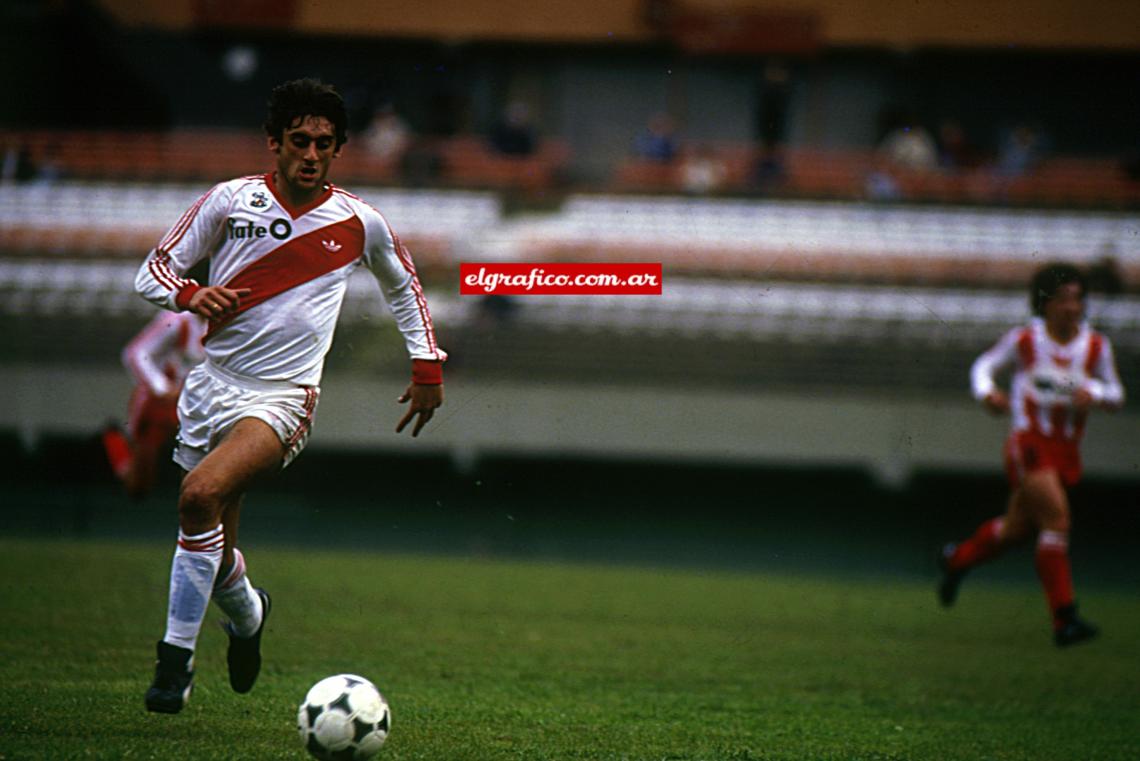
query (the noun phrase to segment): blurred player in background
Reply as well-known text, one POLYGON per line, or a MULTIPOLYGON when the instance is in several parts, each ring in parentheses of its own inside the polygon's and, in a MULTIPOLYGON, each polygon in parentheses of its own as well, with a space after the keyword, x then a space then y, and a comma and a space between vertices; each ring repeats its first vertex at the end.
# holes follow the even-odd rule
POLYGON ((157 479, 159 458, 173 440, 178 428, 177 402, 184 380, 191 369, 204 359, 202 339, 206 331, 206 320, 192 312, 158 314, 122 351, 123 363, 136 382, 128 407, 127 429, 125 433, 117 426, 110 426, 102 433, 102 444, 115 476, 123 483, 129 496, 140 500, 153 489, 157 479))
POLYGON ((1012 491, 1005 514, 983 523, 968 540, 945 546, 940 559, 943 572, 938 594, 943 605, 950 606, 955 602, 960 582, 969 569, 1000 554, 1005 548, 1036 536, 1035 565, 1052 615, 1055 644, 1062 647, 1093 638, 1099 630, 1077 616, 1068 551, 1071 518, 1067 489, 1075 486, 1081 475, 1079 444, 1091 408, 1118 409, 1124 402, 1124 392, 1117 373, 1109 340, 1084 322, 1087 280, 1075 266, 1054 263, 1039 270, 1031 280, 1030 301, 1035 316, 1028 325, 1011 330, 975 361, 971 371, 972 394, 994 414, 1012 414, 1012 429, 1005 445, 1005 466, 1012 491), (1009 366, 1014 370, 1008 395, 996 386, 995 375, 1009 366))
POLYGON ((178 220, 140 267, 135 287, 143 297, 168 310, 193 312, 210 321, 204 341, 206 359, 188 374, 178 404, 180 427, 173 459, 186 471, 179 494, 179 535, 171 569, 166 631, 158 644, 155 678, 144 699, 149 711, 180 712, 192 689, 194 649, 209 600, 213 599, 228 617, 230 687, 241 694, 251 689, 261 668, 260 639, 270 607, 270 597, 249 582, 245 560, 236 546, 242 497, 254 479, 286 467, 306 445, 318 400, 321 375, 351 273, 365 265, 377 279, 411 358, 412 380, 398 400, 410 406, 396 427, 397 434, 414 421, 412 436, 417 435, 443 401, 442 363, 447 357, 436 342, 429 311, 412 260, 381 214, 362 200, 326 182, 327 172, 346 140, 346 114, 342 97, 330 86, 310 79, 289 82, 272 90, 266 127, 274 171, 224 182, 209 190, 178 220), (209 258, 209 286, 186 278, 192 266, 209 258))

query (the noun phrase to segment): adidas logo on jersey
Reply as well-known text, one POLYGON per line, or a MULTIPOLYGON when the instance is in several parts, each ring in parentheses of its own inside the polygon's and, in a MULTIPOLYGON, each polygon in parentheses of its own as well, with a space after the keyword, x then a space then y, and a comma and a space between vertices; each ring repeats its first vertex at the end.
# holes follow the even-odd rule
POLYGON ((330 239, 331 240, 322 240, 321 242, 325 249, 332 253, 335 253, 342 249, 342 245, 338 243, 334 240, 330 239))

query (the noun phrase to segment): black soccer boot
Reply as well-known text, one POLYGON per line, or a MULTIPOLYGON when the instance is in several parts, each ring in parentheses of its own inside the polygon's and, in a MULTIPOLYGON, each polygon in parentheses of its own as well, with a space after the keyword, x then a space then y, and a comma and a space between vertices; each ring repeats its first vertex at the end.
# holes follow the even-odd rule
POLYGON ((1054 638, 1056 646, 1065 647, 1095 638, 1099 633, 1098 627, 1078 617, 1076 611, 1076 605, 1072 604, 1058 609, 1055 614, 1055 620, 1059 622, 1059 626, 1054 630, 1054 638))
POLYGON ((957 597, 959 586, 965 574, 965 571, 952 571, 949 566, 949 561, 956 549, 956 545, 952 543, 947 543, 938 554, 937 561, 942 574, 938 587, 938 598, 943 607, 953 607, 957 597))
POLYGON ((233 632, 232 623, 227 622, 224 627, 229 638, 227 657, 230 683, 233 690, 239 693, 246 693, 251 690, 258 677, 261 665, 260 641, 271 606, 269 594, 263 589, 255 588, 262 604, 262 620, 256 632, 250 637, 239 637, 233 632))
POLYGON ((189 665, 193 654, 192 650, 172 645, 160 640, 157 644, 157 657, 154 681, 144 696, 147 711, 173 714, 179 712, 188 701, 193 687, 193 671, 189 665))

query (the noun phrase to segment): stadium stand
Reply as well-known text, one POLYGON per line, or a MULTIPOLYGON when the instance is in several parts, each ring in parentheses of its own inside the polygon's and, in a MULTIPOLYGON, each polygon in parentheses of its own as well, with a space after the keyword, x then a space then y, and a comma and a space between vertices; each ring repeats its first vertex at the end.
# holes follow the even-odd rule
MULTIPOLYGON (((132 181, 190 181, 215 182, 242 175, 263 172, 271 165, 264 134, 256 130, 185 129, 162 132, 55 130, 0 130, 0 145, 23 145, 34 166, 51 166, 56 173, 70 179, 132 181)), ((438 160, 439 166, 432 171, 431 183, 445 187, 542 193, 560 186, 570 156, 567 144, 559 140, 542 140, 532 156, 504 156, 493 151, 484 139, 471 135, 448 138, 418 138, 415 150, 438 160)), ((336 176, 344 184, 402 185, 405 177, 399 161, 375 156, 350 144, 345 159, 338 164, 336 176)))
MULTIPOLYGON (((0 144, 25 146, 34 165, 51 167, 66 178, 96 180, 218 181, 236 175, 264 171, 268 164, 263 133, 247 130, 183 129, 164 132, 24 130, 0 130, 0 144)), ((778 157, 778 174, 766 180, 757 178, 757 166, 764 156, 751 142, 686 143, 681 157, 669 163, 632 157, 621 160, 613 170, 609 188, 622 193, 685 194, 684 159, 698 152, 715 158, 725 169, 716 195, 776 195, 787 198, 861 200, 867 197, 867 178, 878 166, 875 151, 869 149, 823 150, 811 148, 781 148, 778 157)), ((1127 175, 1117 160, 1059 156, 1047 158, 1029 174, 1005 179, 987 165, 967 170, 922 172, 892 167, 889 172, 902 200, 949 204, 983 204, 1095 209, 1133 209, 1140 206, 1140 183, 1127 175)), ((416 150, 439 161, 430 182, 438 186, 522 192, 540 196, 565 187, 572 153, 566 140, 543 139, 532 156, 499 155, 478 135, 461 135, 449 138, 420 138, 416 150)), ((348 148, 349 159, 338 164, 337 176, 343 183, 399 186, 406 182, 399 163, 348 148)))
MULTIPOLYGON (((168 228, 204 192, 204 185, 89 182, 67 182, 0 185, 0 249, 6 257, 44 257, 139 258, 155 245, 168 228)), ((454 247, 482 229, 496 225, 502 216, 502 201, 494 193, 466 190, 400 190, 365 188, 359 193, 366 201, 381 209, 413 252, 425 277, 459 259, 454 247)))
MULTIPOLYGON (((490 191, 361 189, 359 195, 384 211, 426 269, 455 265, 461 257, 495 251, 495 258, 523 261, 663 261, 671 275, 708 275, 994 287, 1020 286, 1028 270, 1044 259, 1061 258, 1090 263, 1111 250, 1127 282, 1140 281, 1140 216, 1120 213, 905 206, 894 205, 586 194, 571 195, 558 211, 505 217, 501 198, 490 191)), ((8 255, 135 257, 150 249, 168 226, 202 191, 202 186, 65 182, 0 185, 0 248, 8 255)))
MULTIPOLYGON (((457 297, 454 291, 435 290, 430 296, 436 319, 459 346, 457 359, 466 366, 500 373, 571 372, 583 361, 588 369, 607 353, 601 347, 627 342, 636 346, 630 378, 657 378, 667 364, 672 374, 679 370, 665 346, 697 356, 707 344, 731 347, 714 369, 707 362, 685 367, 685 378, 745 373, 739 359, 758 345, 792 347, 794 356, 805 356, 800 347, 813 347, 810 357, 832 348, 847 351, 860 346, 861 361, 848 370, 878 377, 886 366, 899 366, 899 346, 915 351, 913 357, 943 357, 920 364, 937 367, 948 353, 966 356, 1026 316, 1025 294, 941 288, 857 286, 824 283, 687 279, 668 282, 663 296, 608 296, 516 297, 509 317, 488 320, 479 299, 457 297), (480 351, 463 350, 475 343, 480 351)), ((129 261, 21 260, 0 259, 0 315, 15 318, 146 318, 153 309, 132 292, 136 266, 129 261)), ((1113 337, 1126 380, 1139 381, 1140 363, 1140 297, 1133 295, 1097 296, 1091 301, 1090 320, 1113 337)), ((349 329, 377 324, 384 314, 374 281, 362 273, 352 279, 341 324, 349 329)), ((57 336, 38 348, 38 356, 71 355, 74 349, 63 319, 57 336)), ((765 378, 775 374, 786 360, 783 349, 767 352, 765 378)), ((105 349, 114 354, 118 338, 111 336, 105 349)))
MULTIPOLYGON (((433 69, 438 85, 478 85, 465 105, 438 89, 389 82, 415 124, 416 173, 398 160, 370 155, 352 140, 331 176, 383 211, 412 251, 459 371, 589 378, 603 356, 621 356, 630 362, 629 377, 649 382, 728 374, 771 382, 835 378, 891 386, 892 351, 938 349, 909 382, 960 390, 962 378, 938 371, 944 350, 961 362, 1026 315, 1024 285, 1030 272, 1046 260, 1063 259, 1089 265, 1111 258, 1124 294, 1093 298, 1093 318, 1120 345, 1122 372, 1136 374, 1140 270, 1140 184, 1122 169, 1126 157, 1104 158, 1121 147, 1106 138, 1095 157, 1048 152, 1026 174, 1006 178, 985 162, 965 169, 918 171, 885 166, 866 124, 898 94, 886 73, 869 74, 858 56, 816 60, 818 71, 798 70, 793 85, 812 89, 813 98, 788 101, 791 110, 819 121, 786 131, 762 153, 753 70, 767 55, 717 63, 683 55, 689 75, 671 79, 670 101, 688 120, 680 157, 669 164, 621 157, 629 138, 619 134, 652 105, 656 90, 624 90, 598 73, 624 65, 634 77, 675 55, 651 44, 627 58, 608 50, 554 49, 544 50, 542 73, 516 83, 544 118, 537 151, 523 157, 496 154, 488 140, 489 119, 514 91, 479 80, 506 82, 516 57, 496 47, 449 48, 448 62, 468 62, 472 82, 433 69), (500 314, 476 297, 455 297, 458 262, 647 261, 664 264, 665 292, 661 297, 517 298, 500 314), (854 80, 869 86, 867 104, 849 130, 819 126, 849 102, 840 96, 854 80), (711 159, 723 170, 713 185, 695 188, 682 169, 693 156, 711 159), (893 195, 874 198, 867 181, 880 171, 889 173, 893 195), (724 368, 706 368, 709 352, 732 359, 724 368)), ((188 106, 170 112, 169 129, 0 128, 0 146, 23 146, 41 178, 0 184, 0 316, 7 320, 39 317, 27 351, 75 345, 66 316, 98 317, 125 327, 100 341, 98 357, 115 357, 127 328, 151 309, 129 289, 137 261, 210 183, 270 168, 264 133, 243 127, 190 127, 224 117, 188 106)), ((369 279, 354 279, 344 317, 349 330, 379 321, 369 279)), ((239 94, 246 85, 204 76, 189 103, 209 103, 215 87, 239 94)), ((897 61, 881 51, 876 66, 893 73, 897 61)), ((930 105, 930 114, 956 104, 950 94, 930 105)), ((1093 66, 1112 87, 1112 61, 1093 66)), ((312 49, 319 59, 347 42, 312 49)), ((989 55, 986 65, 1007 66, 1011 59, 989 55)), ((1008 113, 1035 103, 1031 92, 1008 113)))
POLYGON ((690 275, 953 286, 962 285, 989 288, 1020 287, 1039 262, 1055 258, 1090 263, 1108 250, 1115 252, 1125 280, 1136 283, 1140 274, 1140 243, 1135 235, 1140 218, 1127 214, 813 202, 637 196, 600 194, 570 196, 560 214, 520 219, 498 234, 500 248, 513 247, 513 257, 521 261, 661 261, 668 276, 690 275))
POLYGON ((569 146, 562 140, 542 140, 533 154, 524 156, 503 155, 492 150, 483 139, 471 135, 439 141, 437 150, 442 160, 441 178, 445 184, 467 187, 522 191, 535 194, 541 194, 559 188, 564 182, 564 174, 570 157, 569 146))
MULTIPOLYGON (((1028 175, 1005 179, 989 165, 965 170, 914 171, 892 166, 888 171, 901 200, 949 204, 982 204, 1109 209, 1126 209, 1140 206, 1140 182, 1130 179, 1116 160, 1060 156, 1047 158, 1028 175)), ((779 173, 765 179, 757 177, 757 167, 765 155, 748 143, 696 143, 683 146, 686 156, 701 151, 716 158, 725 169, 719 194, 774 194, 781 197, 850 200, 866 199, 868 178, 874 171, 883 171, 874 149, 822 150, 811 148, 783 148, 774 159, 779 173)), ((618 164, 611 179, 611 189, 618 192, 684 194, 684 156, 668 164, 629 156, 618 164)))

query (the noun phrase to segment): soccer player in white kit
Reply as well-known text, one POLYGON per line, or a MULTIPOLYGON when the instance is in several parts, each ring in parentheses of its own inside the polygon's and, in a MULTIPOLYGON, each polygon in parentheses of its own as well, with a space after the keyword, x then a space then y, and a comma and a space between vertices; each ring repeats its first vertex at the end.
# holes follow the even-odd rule
POLYGON ((954 605, 962 577, 973 567, 996 556, 1010 546, 1036 536, 1035 565, 1052 616, 1055 645, 1063 647, 1087 640, 1099 633, 1096 627, 1077 616, 1068 552, 1070 509, 1066 489, 1077 484, 1082 473, 1079 446, 1089 411, 1094 407, 1117 409, 1125 399, 1108 338, 1083 321, 1087 283, 1083 274, 1071 264, 1052 264, 1038 271, 1031 282, 1030 301, 1036 317, 1027 325, 1011 330, 975 361, 971 371, 972 394, 995 414, 1011 414, 1012 423, 1004 454, 1011 493, 1006 513, 983 523, 968 540, 945 546, 940 558, 943 574, 938 591, 943 606, 954 605), (998 388, 994 378, 1000 370, 1012 366, 1014 370, 1009 395, 998 388))
POLYGON ((108 427, 102 434, 102 442, 113 471, 132 498, 139 499, 147 495, 155 485, 160 454, 174 438, 178 428, 177 403, 182 386, 189 371, 204 359, 202 339, 206 331, 206 320, 193 312, 172 312, 164 311, 153 318, 123 349, 122 362, 137 383, 129 401, 126 434, 117 426, 108 427))
POLYGON ((413 420, 412 435, 417 435, 443 401, 442 364, 447 354, 438 346, 424 295, 409 254, 380 213, 357 197, 325 182, 328 171, 346 139, 346 113, 341 96, 330 86, 305 78, 274 88, 265 125, 274 171, 217 184, 188 209, 144 261, 135 280, 139 294, 162 308, 196 313, 210 320, 204 343, 206 359, 188 375, 178 405, 180 428, 173 459, 186 471, 179 494, 179 535, 171 570, 166 632, 158 644, 155 678, 144 699, 149 711, 180 712, 192 689, 194 648, 209 601, 214 600, 228 617, 230 687, 241 694, 251 689, 260 669, 260 639, 270 607, 269 595, 251 585, 242 553, 235 547, 242 496, 255 477, 284 468, 306 444, 319 396, 321 374, 351 272, 364 265, 376 276, 412 359, 412 381, 398 401, 410 404, 395 430, 400 433, 413 420), (196 263, 209 258, 209 285, 200 285, 184 276, 196 263))

